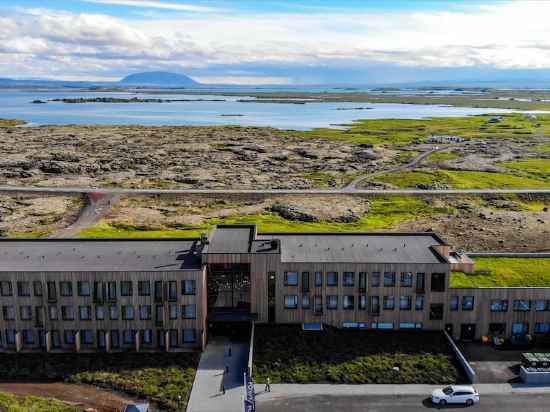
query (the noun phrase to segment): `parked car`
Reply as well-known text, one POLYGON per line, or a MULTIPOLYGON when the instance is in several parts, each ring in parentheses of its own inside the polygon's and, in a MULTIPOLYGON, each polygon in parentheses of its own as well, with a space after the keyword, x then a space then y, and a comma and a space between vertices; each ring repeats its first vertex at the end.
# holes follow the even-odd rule
POLYGON ((434 404, 444 405, 449 404, 465 404, 469 407, 475 403, 479 402, 479 394, 473 386, 458 386, 452 385, 441 389, 433 390, 431 399, 434 404))

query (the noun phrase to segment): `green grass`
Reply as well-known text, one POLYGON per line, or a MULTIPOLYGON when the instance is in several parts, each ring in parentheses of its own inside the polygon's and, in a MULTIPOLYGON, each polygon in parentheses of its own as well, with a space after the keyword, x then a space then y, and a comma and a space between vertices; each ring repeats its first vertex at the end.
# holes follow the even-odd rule
POLYGON ((458 158, 461 157, 461 153, 452 151, 448 152, 449 151, 441 151, 443 152, 438 152, 431 154, 428 158, 424 160, 424 163, 432 165, 434 165, 447 161, 453 160, 458 158))
POLYGON ((550 153, 550 142, 548 143, 544 143, 534 146, 533 149, 535 152, 544 153, 550 153))
POLYGON ((460 272, 454 272, 451 277, 451 287, 456 288, 483 287, 550 287, 550 258, 480 258, 474 258, 476 265, 475 274, 467 274, 460 272))
POLYGON ((398 154, 395 158, 395 162, 402 164, 406 164, 412 161, 413 158, 419 155, 419 151, 402 151, 398 153, 398 154))
POLYGON ((255 332, 253 376, 257 382, 264 382, 268 376, 272 383, 343 383, 362 384, 369 383, 382 384, 442 384, 464 382, 464 378, 442 334, 425 332, 421 333, 361 331, 344 330, 327 327, 321 332, 303 332, 300 326, 280 325, 274 327, 257 325, 255 332))
POLYGON ((532 177, 520 176, 508 173, 468 171, 439 170, 437 171, 406 171, 386 174, 375 177, 377 181, 388 183, 401 188, 414 188, 421 184, 443 184, 456 189, 481 189, 504 188, 546 188, 550 187, 550 183, 541 179, 532 177))
POLYGON ((135 353, 129 352, 112 354, 101 353, 87 354, 27 354, 15 355, 0 354, 0 376, 5 380, 26 380, 30 378, 40 380, 63 380, 73 383, 81 383, 90 384, 126 393, 131 396, 148 399, 158 405, 161 409, 173 410, 178 406, 177 395, 181 396, 183 400, 182 405, 184 410, 191 390, 200 354, 191 352, 179 353, 135 353))
POLYGON ((240 224, 244 223, 257 224, 259 232, 332 232, 369 231, 381 229, 390 229, 400 223, 418 219, 428 216, 453 213, 454 209, 447 207, 435 207, 425 200, 415 197, 377 197, 372 200, 369 207, 369 212, 358 221, 353 223, 317 222, 306 222, 287 220, 275 213, 267 212, 249 215, 234 215, 221 218, 220 217, 206 218, 202 225, 182 225, 177 228, 167 228, 151 230, 145 227, 140 227, 124 224, 113 224, 103 221, 96 225, 79 233, 77 238, 129 238, 180 237, 198 237, 203 232, 208 232, 215 224, 240 224))
POLYGON ((0 411, 15 412, 80 412, 81 408, 72 406, 60 401, 33 396, 14 395, 14 394, 4 392, 0 392, 0 411))
POLYGON ((13 127, 27 123, 25 121, 10 119, 0 119, 0 127, 13 127))
POLYGON ((498 163, 500 166, 530 175, 534 176, 538 178, 550 180, 550 159, 545 159, 534 158, 530 159, 525 159, 512 161, 502 162, 498 163))

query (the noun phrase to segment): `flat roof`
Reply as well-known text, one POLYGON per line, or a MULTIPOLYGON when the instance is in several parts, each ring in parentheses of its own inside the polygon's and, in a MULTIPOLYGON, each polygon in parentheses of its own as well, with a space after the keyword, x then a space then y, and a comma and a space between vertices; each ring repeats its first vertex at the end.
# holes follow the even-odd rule
POLYGON ((199 239, 111 239, 107 240, 91 239, 60 239, 12 240, 0 240, 0 272, 27 271, 105 271, 109 272, 126 271, 160 271, 199 270, 201 266, 201 260, 199 250, 199 239))
POLYGON ((251 247, 256 235, 256 230, 255 225, 217 225, 211 233, 209 237, 209 243, 202 253, 225 253, 230 254, 251 253, 251 247))
POLYGON ((431 247, 445 244, 435 233, 427 232, 420 233, 280 233, 259 233, 257 239, 280 239, 281 262, 363 263, 448 263, 431 247))

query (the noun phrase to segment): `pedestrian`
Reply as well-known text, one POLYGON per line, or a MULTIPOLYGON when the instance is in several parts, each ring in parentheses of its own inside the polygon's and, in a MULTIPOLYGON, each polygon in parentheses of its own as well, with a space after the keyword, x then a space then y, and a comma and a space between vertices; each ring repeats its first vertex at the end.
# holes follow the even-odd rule
POLYGON ((230 346, 228 349, 228 357, 231 357, 232 355, 232 351, 230 346))
POLYGON ((270 379, 271 378, 267 377, 265 385, 264 392, 271 392, 270 379))

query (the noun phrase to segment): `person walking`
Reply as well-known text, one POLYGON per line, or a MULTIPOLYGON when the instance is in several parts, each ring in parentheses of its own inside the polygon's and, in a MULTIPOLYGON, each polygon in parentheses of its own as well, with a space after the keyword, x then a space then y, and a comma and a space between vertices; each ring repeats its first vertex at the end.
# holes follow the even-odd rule
POLYGON ((269 377, 267 377, 265 385, 264 392, 271 392, 271 386, 270 384, 271 382, 269 377))

